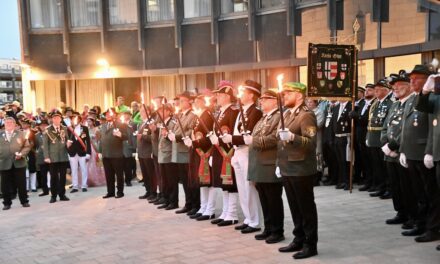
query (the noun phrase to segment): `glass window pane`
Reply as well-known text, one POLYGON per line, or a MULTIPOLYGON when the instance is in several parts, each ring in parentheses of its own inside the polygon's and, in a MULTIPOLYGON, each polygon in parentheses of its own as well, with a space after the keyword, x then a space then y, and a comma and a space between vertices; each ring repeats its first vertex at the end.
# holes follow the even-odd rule
POLYGON ((109 0, 109 21, 111 25, 126 24, 132 24, 137 23, 138 19, 137 4, 137 0, 109 0))
POLYGON ((366 60, 360 60, 358 63, 358 85, 364 88, 366 84, 371 83, 375 83, 374 80, 374 61, 373 59, 370 59, 366 60))
POLYGON ((440 12, 438 12, 431 10, 429 16, 430 14, 429 32, 430 30, 430 40, 439 40, 440 38, 440 12))
POLYGON ((61 0, 34 0, 30 2, 30 7, 31 27, 35 29, 40 28, 59 28, 62 24, 60 19, 61 9, 61 0))
POLYGON ((200 17, 207 16, 211 15, 211 0, 184 0, 184 17, 187 18, 200 17))
POLYGON ((221 0, 221 13, 224 14, 232 13, 237 12, 243 12, 248 10, 248 0, 221 0))
POLYGON ((308 79, 308 67, 306 66, 300 66, 299 68, 299 72, 300 82, 306 85, 307 85, 308 79))
POLYGON ((75 0, 73 1, 69 1, 70 3, 71 27, 82 27, 99 26, 101 23, 100 0, 75 0))
POLYGON ((408 55, 392 57, 385 58, 385 75, 388 76, 392 73, 398 73, 401 69, 405 70, 409 72, 413 69, 415 64, 421 64, 422 58, 421 54, 411 54, 413 55, 408 55))
POLYGON ((260 0, 260 8, 280 7, 282 7, 286 6, 287 2, 287 0, 260 0))
POLYGON ((150 22, 162 21, 173 20, 174 18, 174 5, 173 0, 146 0, 147 6, 147 21, 150 22))

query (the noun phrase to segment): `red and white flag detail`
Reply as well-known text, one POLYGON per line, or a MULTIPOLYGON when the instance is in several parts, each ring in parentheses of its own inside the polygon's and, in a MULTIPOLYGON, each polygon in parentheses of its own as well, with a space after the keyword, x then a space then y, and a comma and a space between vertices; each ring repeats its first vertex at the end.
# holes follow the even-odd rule
POLYGON ((338 62, 336 61, 326 61, 325 64, 325 75, 328 80, 332 80, 336 78, 337 77, 338 69, 338 62))

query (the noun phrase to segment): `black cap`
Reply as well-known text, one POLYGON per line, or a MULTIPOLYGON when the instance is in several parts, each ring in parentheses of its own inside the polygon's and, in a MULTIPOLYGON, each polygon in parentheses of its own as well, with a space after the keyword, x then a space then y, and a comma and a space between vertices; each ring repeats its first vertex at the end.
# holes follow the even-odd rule
POLYGON ((391 85, 395 84, 397 82, 410 82, 410 80, 409 76, 405 70, 400 70, 398 74, 391 74, 389 78, 390 79, 389 82, 391 85))
POLYGON ((358 86, 358 91, 365 92, 366 89, 364 87, 358 86))
POLYGON ((258 95, 259 96, 261 95, 261 91, 262 85, 259 83, 252 80, 246 80, 244 84, 245 85, 242 85, 243 88, 248 90, 258 95))
POLYGON ((261 95, 260 99, 277 99, 277 93, 275 88, 272 88, 267 90, 261 95))
POLYGON ((63 116, 61 112, 57 109, 53 109, 49 114, 49 117, 52 118, 56 116, 60 116, 62 118, 63 116))
POLYGON ((414 69, 409 73, 409 76, 413 74, 421 74, 429 76, 430 75, 434 73, 436 73, 427 65, 415 65, 414 69))
POLYGON ((217 87, 217 90, 214 90, 213 93, 222 93, 227 94, 231 96, 231 98, 235 96, 234 95, 233 86, 231 82, 225 80, 221 80, 223 81, 220 81, 217 87))
POLYGON ((371 88, 374 89, 375 85, 370 83, 369 83, 365 85, 365 89, 371 88))
POLYGON ((64 111, 64 113, 65 113, 69 112, 67 111, 74 112, 73 108, 71 107, 66 107, 64 111))
POLYGON ((375 87, 381 87, 389 89, 393 89, 392 88, 389 84, 389 80, 386 78, 379 80, 375 85, 375 87))

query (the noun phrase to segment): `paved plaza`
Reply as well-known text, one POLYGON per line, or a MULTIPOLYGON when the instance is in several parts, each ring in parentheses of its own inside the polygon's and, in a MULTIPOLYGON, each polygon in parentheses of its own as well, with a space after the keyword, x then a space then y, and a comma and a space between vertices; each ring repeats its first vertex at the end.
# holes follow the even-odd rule
MULTIPOLYGON (((177 215, 172 211, 157 210, 155 206, 137 198, 144 190, 139 183, 125 189, 125 198, 104 200, 100 197, 105 193, 105 187, 91 188, 85 193, 68 194, 72 201, 49 204, 49 197, 38 197, 36 193, 32 193, 30 198, 31 208, 22 208, 15 199, 11 211, 0 211, 0 264, 27 263, 162 263, 291 263, 295 262, 308 263, 379 263, 383 264, 396 263, 440 263, 440 252, 435 250, 437 243, 416 244, 412 238, 400 236, 400 226, 388 226, 383 223, 385 219, 394 216, 391 200, 383 201, 355 191, 351 194, 328 187, 316 187, 315 191, 319 217, 319 256, 304 260, 294 260, 291 253, 284 254, 278 253, 278 247, 286 245, 292 240, 292 222, 285 196, 285 230, 286 240, 281 243, 270 245, 254 239, 254 234, 243 235, 231 227, 219 227, 212 225, 209 221, 197 222, 183 215, 177 215)), ((219 191, 217 207, 221 205, 221 195, 219 191)), ((180 204, 184 203, 182 190, 180 196, 180 204)))

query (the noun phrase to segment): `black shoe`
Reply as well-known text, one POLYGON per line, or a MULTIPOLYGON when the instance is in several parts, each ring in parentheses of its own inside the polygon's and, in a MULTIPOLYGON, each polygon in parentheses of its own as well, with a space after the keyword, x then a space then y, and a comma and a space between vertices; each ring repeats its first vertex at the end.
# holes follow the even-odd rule
POLYGON ((234 225, 232 224, 237 224, 238 222, 238 220, 224 220, 219 223, 217 225, 221 227, 225 226, 234 225))
POLYGON ((369 185, 365 185, 361 187, 360 186, 359 191, 364 192, 362 191, 367 191, 371 188, 370 187, 369 185))
POLYGON ((35 189, 31 190, 31 192, 38 192, 36 191, 38 190, 35 189))
POLYGON ((54 203, 58 200, 54 197, 51 198, 49 203, 54 203))
POLYGON ((343 190, 346 191, 350 190, 350 188, 348 184, 345 184, 345 188, 344 186, 343 190))
POLYGON ((70 199, 66 196, 62 196, 61 198, 60 196, 60 201, 70 201, 70 199))
POLYGON ((160 209, 166 209, 167 208, 169 204, 167 203, 163 203, 165 204, 162 204, 156 208, 160 209))
POLYGON ((296 259, 303 259, 308 258, 314 256, 318 254, 316 247, 307 247, 307 246, 303 248, 303 250, 293 255, 293 258, 296 259))
POLYGON ((382 190, 378 191, 375 192, 371 193, 370 192, 370 197, 379 197, 381 196, 386 192, 382 190))
POLYGON ((242 232, 240 233, 245 234, 256 232, 261 230, 261 228, 256 228, 249 226, 244 229, 240 231, 242 232))
POLYGON ((87 192, 88 191, 87 188, 82 188, 82 192, 87 192))
POLYGON ((29 203, 26 203, 22 204, 22 207, 26 207, 24 208, 30 207, 30 204, 29 203))
POLYGON ((335 189, 342 189, 346 188, 346 184, 344 183, 342 183, 337 185, 336 184, 335 189))
POLYGON ((167 199, 161 198, 152 204, 157 205, 162 205, 168 202, 165 200, 167 199))
POLYGON ((124 196, 123 192, 122 194, 117 194, 115 197, 116 199, 124 197, 124 196))
POLYGON ((376 192, 379 190, 377 188, 372 186, 373 187, 370 187, 367 191, 367 192, 372 193, 372 192, 376 192))
POLYGON ((265 229, 262 233, 255 235, 255 239, 258 240, 265 240, 269 237, 271 236, 270 232, 266 230, 265 229))
POLYGON ((1 210, 9 210, 11 207, 11 205, 4 205, 3 209, 1 210))
POLYGON ((404 223, 402 224, 401 228, 405 230, 410 230, 414 228, 414 221, 410 219, 408 220, 404 223))
POLYGON ((184 207, 181 209, 176 211, 175 213, 177 214, 181 214, 186 213, 190 211, 190 209, 186 207, 184 207))
POLYGON ((215 218, 215 214, 211 214, 213 215, 201 215, 201 216, 196 218, 197 221, 204 221, 208 220, 213 219, 215 218))
POLYGON ((197 213, 192 215, 191 214, 190 219, 196 219, 201 216, 203 215, 201 213, 197 213))
POLYGON ((157 197, 157 195, 155 194, 151 194, 145 199, 149 202, 156 199, 157 197))
POLYGON ((41 193, 37 196, 41 197, 49 195, 49 193, 42 192, 44 193, 41 193))
POLYGON ((272 244, 280 242, 284 240, 285 240, 285 239, 284 235, 280 235, 273 234, 271 235, 267 238, 266 238, 265 242, 268 244, 272 244))
POLYGON ((402 224, 407 220, 406 218, 401 216, 399 214, 397 215, 393 218, 389 219, 386 220, 386 224, 390 225, 397 224, 402 224))
POLYGON ((178 208, 178 206, 176 205, 170 205, 172 204, 168 205, 165 209, 166 210, 173 210, 178 208))
POLYGON ((287 246, 279 248, 278 251, 282 253, 286 253, 299 251, 303 249, 303 243, 293 241, 287 246))
POLYGON ((420 243, 436 241, 436 240, 440 240, 440 234, 439 232, 427 231, 426 233, 422 235, 415 238, 415 241, 420 243))
POLYGON ((238 230, 242 230, 248 227, 248 225, 247 224, 244 224, 237 226, 233 229, 238 230))
POLYGON ((77 189, 73 189, 69 192, 71 193, 75 193, 79 191, 77 189))
POLYGON ((149 196, 149 194, 145 193, 144 195, 137 197, 140 199, 147 199, 149 196))
POLYGON ((125 184, 127 185, 125 186, 131 187, 133 185, 131 184, 133 183, 129 182, 125 184))
POLYGON ((186 215, 191 216, 196 214, 200 208, 194 208, 190 210, 186 213, 186 215))
POLYGON ((224 221, 224 219, 218 218, 213 220, 212 219, 211 224, 215 224, 216 225, 223 221, 224 221))
POLYGON ((389 199, 393 198, 392 197, 392 196, 391 192, 387 191, 382 195, 381 194, 380 199, 384 200, 389 199))
POLYGON ((160 198, 158 197, 154 198, 153 200, 153 198, 148 200, 148 203, 150 203, 154 204, 160 200, 160 198))
POLYGON ((110 198, 116 196, 113 194, 107 194, 101 198, 105 199, 110 198))
POLYGON ((424 234, 425 230, 424 229, 419 227, 416 227, 410 230, 404 231, 401 234, 404 236, 419 236, 423 234, 424 234))
POLYGON ((439 244, 436 248, 436 250, 440 251, 440 246, 439 244))

